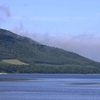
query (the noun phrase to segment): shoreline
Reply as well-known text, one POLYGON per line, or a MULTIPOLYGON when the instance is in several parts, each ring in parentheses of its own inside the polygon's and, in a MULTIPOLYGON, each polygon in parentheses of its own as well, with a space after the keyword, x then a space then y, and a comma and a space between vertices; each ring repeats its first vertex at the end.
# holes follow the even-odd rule
POLYGON ((3 74, 8 74, 6 73, 0 73, 0 75, 3 74))

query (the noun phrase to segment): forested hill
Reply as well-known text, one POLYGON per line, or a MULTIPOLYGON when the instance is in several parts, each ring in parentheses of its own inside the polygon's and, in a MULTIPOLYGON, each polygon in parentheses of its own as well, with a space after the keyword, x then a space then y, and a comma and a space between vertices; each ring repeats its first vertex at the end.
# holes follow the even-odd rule
POLYGON ((41 44, 33 40, 26 37, 20 36, 9 31, 2 29, 0 29, 0 72, 13 73, 100 73, 100 63, 93 61, 87 58, 81 56, 75 53, 67 51, 57 48, 44 45, 41 44))

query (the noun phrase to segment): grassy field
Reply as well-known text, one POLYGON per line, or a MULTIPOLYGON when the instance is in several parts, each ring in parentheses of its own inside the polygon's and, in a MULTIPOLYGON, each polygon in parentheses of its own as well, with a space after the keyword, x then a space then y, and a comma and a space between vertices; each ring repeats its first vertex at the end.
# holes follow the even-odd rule
POLYGON ((11 64, 18 65, 29 65, 29 64, 22 62, 17 59, 8 59, 6 60, 2 60, 2 62, 11 64))

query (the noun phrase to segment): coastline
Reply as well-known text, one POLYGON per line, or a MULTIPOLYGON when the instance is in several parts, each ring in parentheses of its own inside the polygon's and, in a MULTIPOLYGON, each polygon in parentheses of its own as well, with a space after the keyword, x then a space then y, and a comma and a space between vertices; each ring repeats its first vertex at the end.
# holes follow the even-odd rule
POLYGON ((0 73, 0 75, 3 74, 8 74, 6 73, 0 73))

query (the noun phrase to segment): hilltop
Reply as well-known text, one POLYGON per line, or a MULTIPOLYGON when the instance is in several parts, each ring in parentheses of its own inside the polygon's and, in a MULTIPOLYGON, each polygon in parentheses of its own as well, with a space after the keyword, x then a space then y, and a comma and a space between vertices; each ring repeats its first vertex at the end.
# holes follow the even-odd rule
POLYGON ((100 73, 100 63, 89 59, 77 54, 72 52, 66 51, 62 49, 57 48, 44 45, 35 41, 31 39, 26 37, 20 36, 7 30, 1 29, 0 30, 0 72, 9 73, 100 73), (18 64, 19 63, 21 64, 18 64))

